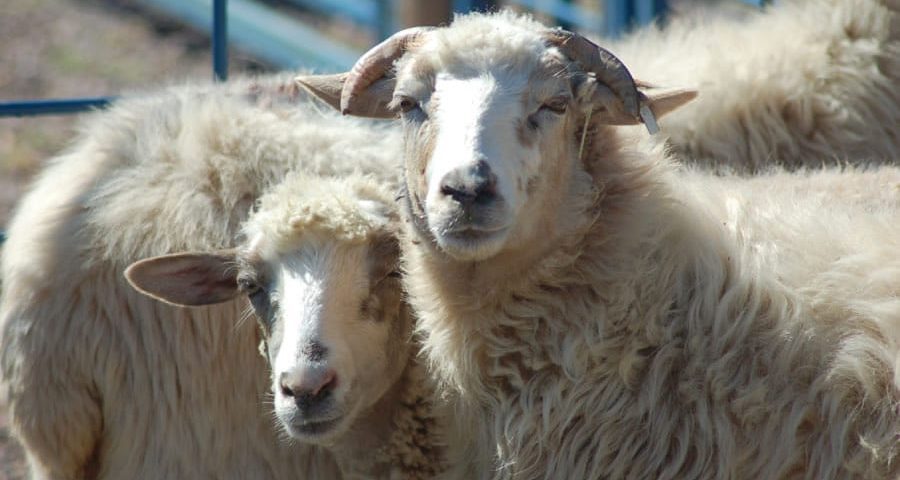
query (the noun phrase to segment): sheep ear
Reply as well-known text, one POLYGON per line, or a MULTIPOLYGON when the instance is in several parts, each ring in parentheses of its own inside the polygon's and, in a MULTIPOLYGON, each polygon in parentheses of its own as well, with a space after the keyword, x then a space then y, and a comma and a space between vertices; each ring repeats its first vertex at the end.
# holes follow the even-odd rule
MULTIPOLYGON (((637 81, 639 91, 643 99, 642 104, 648 106, 657 119, 677 109, 695 99, 698 94, 697 90, 691 89, 670 89, 655 87, 645 83, 637 81)), ((642 122, 626 113, 621 102, 605 85, 597 84, 592 96, 591 102, 595 109, 594 113, 602 112, 602 116, 597 118, 598 122, 614 125, 635 125, 642 122)))
POLYGON ((198 306, 220 303, 236 297, 240 292, 238 287, 234 265, 236 250, 222 250, 208 253, 179 253, 149 258, 135 262, 125 270, 125 277, 136 290, 155 299, 177 306, 198 306))
MULTIPOLYGON (((365 90, 360 95, 354 102, 354 110, 353 115, 372 118, 397 118, 397 112, 388 107, 392 99, 395 83, 394 78, 382 78, 371 85, 365 90)), ((349 73, 342 73, 333 75, 307 75, 295 77, 295 81, 301 86, 336 110, 340 110, 341 91, 349 73)))
POLYGON ((296 84, 305 89, 317 97, 336 110, 340 110, 340 102, 343 85, 349 73, 342 73, 333 75, 303 75, 295 77, 296 84))
POLYGON ((377 282, 382 280, 390 276, 395 276, 399 275, 400 269, 400 251, 399 240, 395 235, 389 234, 378 236, 370 246, 370 250, 372 261, 370 273, 372 279, 377 282))

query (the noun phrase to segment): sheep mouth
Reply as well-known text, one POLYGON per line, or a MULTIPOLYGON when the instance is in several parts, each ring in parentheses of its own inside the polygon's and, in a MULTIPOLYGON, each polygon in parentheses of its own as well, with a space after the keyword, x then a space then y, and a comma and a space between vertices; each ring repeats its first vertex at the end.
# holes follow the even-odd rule
POLYGON ((292 436, 309 439, 323 436, 334 431, 337 426, 341 423, 343 416, 324 420, 314 419, 298 419, 286 425, 289 432, 292 436))
POLYGON ((509 230, 506 226, 498 228, 486 228, 471 226, 457 228, 440 232, 435 232, 434 236, 440 248, 450 256, 462 261, 481 260, 494 255, 505 243, 509 230))
POLYGON ((470 242, 488 240, 492 237, 504 233, 507 227, 493 228, 466 227, 451 230, 444 232, 443 237, 452 238, 461 241, 468 241, 470 242))
POLYGON ((500 219, 496 212, 484 212, 478 215, 467 211, 461 211, 445 216, 434 224, 441 226, 434 232, 445 237, 468 241, 477 241, 487 239, 494 236, 503 234, 509 227, 508 223, 500 219), (493 213, 491 216, 485 213, 493 213))

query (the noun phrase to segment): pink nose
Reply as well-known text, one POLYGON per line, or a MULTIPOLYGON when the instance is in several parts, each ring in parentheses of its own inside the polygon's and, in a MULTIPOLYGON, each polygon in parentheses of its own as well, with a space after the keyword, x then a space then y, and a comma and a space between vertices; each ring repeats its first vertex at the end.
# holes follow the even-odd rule
POLYGON ((286 373, 281 373, 280 384, 282 392, 285 396, 298 398, 304 397, 310 400, 314 400, 326 397, 336 386, 337 380, 335 371, 331 369, 318 369, 313 371, 308 370, 304 371, 297 375, 290 375, 286 373))

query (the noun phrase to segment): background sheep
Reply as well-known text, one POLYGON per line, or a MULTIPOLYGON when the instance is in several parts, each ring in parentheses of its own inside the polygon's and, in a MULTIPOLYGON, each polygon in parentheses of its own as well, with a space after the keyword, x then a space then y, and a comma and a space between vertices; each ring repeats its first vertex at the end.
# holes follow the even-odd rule
MULTIPOLYGON (((386 116, 399 109, 406 138, 407 227, 404 248, 407 287, 425 338, 424 350, 454 411, 454 478, 896 478, 900 472, 900 377, 897 373, 900 331, 900 206, 895 202, 844 202, 821 195, 790 194, 758 202, 754 190, 730 192, 737 179, 709 177, 692 183, 662 155, 640 150, 621 136, 614 124, 636 123, 642 102, 627 70, 616 58, 574 35, 548 30, 528 19, 504 14, 463 16, 447 29, 402 31, 362 57, 344 82, 340 106, 347 113, 386 116), (383 78, 396 59, 396 78, 383 78)), ((658 116, 677 105, 659 105, 648 101, 658 116)))
POLYGON ((175 309, 138 294, 126 284, 121 272, 134 260, 175 251, 212 249, 233 245, 238 229, 260 192, 290 170, 302 167, 322 175, 343 174, 360 169, 377 174, 385 185, 394 184, 396 172, 387 167, 400 140, 393 131, 324 114, 294 101, 301 98, 285 77, 215 86, 183 87, 118 103, 109 111, 91 116, 70 151, 53 160, 24 198, 9 229, 0 267, 4 286, 0 303, 3 381, 8 394, 12 429, 26 448, 35 478, 249 478, 295 478, 306 471, 335 472, 332 459, 315 448, 280 443, 263 398, 269 390, 265 360, 257 353, 258 333, 254 322, 234 323, 246 303, 234 301, 201 309, 175 309))
MULTIPOLYGON (((393 193, 371 178, 353 175, 335 180, 307 174, 289 174, 285 182, 260 199, 260 206, 242 228, 246 241, 240 249, 166 255, 140 261, 125 271, 130 282, 150 295, 178 305, 204 305, 229 301, 242 292, 248 295, 264 334, 263 350, 270 364, 275 416, 290 436, 314 444, 325 445, 333 454, 344 478, 430 479, 439 471, 442 451, 438 429, 431 408, 431 394, 415 358, 418 349, 411 348, 412 316, 402 299, 399 281, 399 248, 394 230, 399 226, 393 193)), ((313 478, 331 478, 326 474, 307 472, 313 478)))
POLYGON ((665 86, 690 86, 700 90, 700 98, 666 118, 662 128, 673 148, 687 162, 710 166, 726 165, 737 171, 754 171, 776 164, 791 168, 841 164, 849 160, 855 163, 895 163, 900 152, 900 4, 886 0, 811 0, 780 2, 764 9, 736 16, 719 10, 693 10, 674 18, 663 28, 643 28, 624 40, 611 43, 609 47, 642 80, 665 86))

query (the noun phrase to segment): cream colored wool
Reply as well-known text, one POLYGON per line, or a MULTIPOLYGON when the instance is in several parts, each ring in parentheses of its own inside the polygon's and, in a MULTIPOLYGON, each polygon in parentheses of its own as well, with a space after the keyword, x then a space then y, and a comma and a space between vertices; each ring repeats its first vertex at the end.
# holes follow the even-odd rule
POLYGON ((35 478, 331 478, 338 476, 334 459, 319 448, 282 442, 267 407, 268 377, 266 364, 257 351, 258 333, 254 322, 236 322, 246 308, 244 300, 199 309, 178 309, 155 302, 131 289, 122 276, 123 268, 139 258, 182 250, 202 250, 235 245, 241 224, 259 195, 291 169, 303 168, 321 175, 342 175, 359 170, 375 173, 388 190, 395 182, 394 154, 400 141, 395 131, 345 119, 310 106, 286 77, 235 82, 225 86, 179 87, 117 103, 109 111, 89 115, 72 147, 49 163, 18 207, 2 252, 0 314, 2 325, 2 376, 9 401, 11 428, 26 450, 35 478))
POLYGON ((622 41, 600 41, 624 61, 636 78, 665 87, 693 87, 700 91, 698 99, 661 121, 662 133, 685 162, 719 167, 724 165, 735 171, 759 171, 775 164, 790 168, 838 165, 848 162, 859 164, 895 164, 900 155, 900 5, 896 0, 808 0, 777 2, 771 6, 737 16, 710 9, 692 9, 672 19, 664 28, 644 27, 622 41))
MULTIPOLYGON (((379 348, 395 360, 389 374, 397 373, 398 380, 392 385, 385 385, 387 393, 328 449, 333 457, 344 479, 422 480, 432 478, 445 467, 443 456, 445 452, 443 429, 433 406, 433 389, 418 361, 418 346, 411 338, 414 321, 411 310, 403 303, 397 308, 381 304, 385 317, 375 320, 391 329, 387 345, 373 344, 363 328, 342 332, 346 337, 359 336, 358 343, 372 349, 379 348)), ((313 244, 322 240, 341 246, 375 245, 381 238, 396 236, 398 213, 395 200, 396 192, 385 186, 383 178, 351 174, 337 178, 325 178, 300 171, 293 171, 260 198, 257 209, 242 226, 243 237, 250 243, 239 246, 247 257, 267 259, 285 258, 305 244, 313 244)), ((381 301, 396 297, 395 303, 400 303, 399 284, 382 287, 392 289, 381 301)), ((306 472, 305 478, 332 478, 329 472, 306 472)), ((334 279, 335 283, 361 282, 361 278, 334 279)), ((392 255, 391 264, 395 265, 400 259, 392 255)), ((350 319, 356 322, 367 321, 363 319, 350 319)))
MULTIPOLYGON (((449 478, 809 478, 895 479, 900 475, 900 257, 900 185, 896 181, 871 199, 844 202, 825 188, 812 194, 781 189, 766 182, 697 174, 702 178, 682 178, 664 161, 603 142, 603 150, 592 150, 592 165, 598 166, 593 191, 566 190, 564 206, 595 197, 576 229, 559 233, 538 259, 498 258, 461 266, 432 248, 413 232, 406 246, 406 284, 425 339, 425 352, 450 401, 457 430, 451 444, 460 448, 450 462, 458 467, 449 478)), ((811 175, 811 183, 825 183, 816 177, 838 175, 828 171, 811 175)), ((597 132, 612 139, 614 131, 597 132)))
MULTIPOLYGON (((783 190, 763 179, 723 178, 700 172, 682 172, 662 152, 645 150, 614 127, 603 125, 606 113, 595 109, 582 158, 577 154, 587 107, 580 98, 525 141, 492 109, 490 128, 465 130, 469 144, 446 146, 457 155, 479 155, 504 167, 518 160, 505 153, 540 151, 536 172, 528 181, 525 211, 533 222, 523 236, 509 237, 516 247, 479 257, 478 236, 456 255, 471 254, 474 259, 458 260, 437 245, 439 233, 428 229, 432 204, 423 203, 431 160, 447 158, 448 151, 437 151, 444 128, 475 124, 468 118, 444 119, 441 101, 429 103, 431 90, 464 98, 468 92, 453 85, 488 84, 501 100, 485 97, 483 104, 521 113, 519 87, 535 80, 534 69, 555 58, 540 35, 544 27, 527 18, 503 14, 462 16, 451 25, 407 44, 409 51, 396 64, 398 90, 422 104, 405 116, 408 207, 404 248, 407 290, 425 340, 423 350, 447 400, 455 430, 450 478, 542 479, 839 478, 897 479, 900 474, 900 215, 894 181, 868 186, 887 190, 849 199, 826 193, 839 171, 814 172, 795 177, 776 172, 770 180, 791 185, 783 190)), ((857 174, 896 179, 896 168, 857 174)), ((499 172, 498 191, 508 179, 499 172)))

